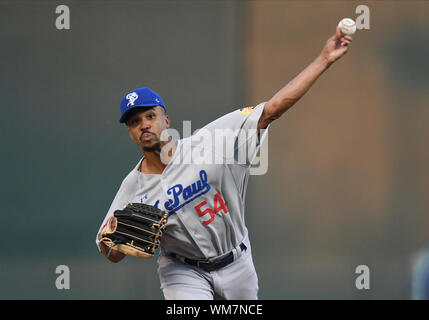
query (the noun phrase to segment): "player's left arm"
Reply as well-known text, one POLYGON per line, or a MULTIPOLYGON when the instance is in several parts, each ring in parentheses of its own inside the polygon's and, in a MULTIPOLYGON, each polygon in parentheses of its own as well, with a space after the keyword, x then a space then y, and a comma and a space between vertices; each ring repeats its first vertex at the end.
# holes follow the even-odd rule
POLYGON ((347 35, 342 34, 337 26, 336 33, 327 40, 325 45, 318 57, 299 74, 274 95, 265 105, 263 112, 258 122, 258 132, 262 129, 266 128, 271 122, 281 117, 281 115, 295 104, 310 88, 313 84, 321 75, 325 71, 337 60, 346 54, 352 41, 352 37, 347 35))

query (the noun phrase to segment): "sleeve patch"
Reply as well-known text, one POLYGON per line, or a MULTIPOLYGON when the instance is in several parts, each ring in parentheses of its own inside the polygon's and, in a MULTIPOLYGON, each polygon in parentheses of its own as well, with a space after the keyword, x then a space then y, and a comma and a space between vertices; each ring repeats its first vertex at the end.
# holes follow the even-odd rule
POLYGON ((252 113, 256 107, 254 106, 250 106, 248 107, 243 107, 238 110, 241 113, 245 115, 248 115, 252 113))

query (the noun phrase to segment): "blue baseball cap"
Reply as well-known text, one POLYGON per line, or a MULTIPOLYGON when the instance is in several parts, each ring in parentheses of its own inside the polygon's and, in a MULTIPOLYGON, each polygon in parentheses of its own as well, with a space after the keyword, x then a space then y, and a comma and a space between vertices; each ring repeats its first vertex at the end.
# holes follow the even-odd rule
POLYGON ((164 103, 159 95, 149 88, 139 88, 125 94, 121 101, 120 107, 122 115, 119 121, 120 123, 124 123, 127 115, 129 112, 131 110, 138 107, 147 107, 160 106, 167 110, 164 103))

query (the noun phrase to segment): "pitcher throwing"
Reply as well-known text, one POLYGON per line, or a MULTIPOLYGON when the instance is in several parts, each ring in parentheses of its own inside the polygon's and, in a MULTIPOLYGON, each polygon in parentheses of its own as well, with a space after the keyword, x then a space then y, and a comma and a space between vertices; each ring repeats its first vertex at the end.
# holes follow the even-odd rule
POLYGON ((140 88, 127 93, 121 101, 121 122, 126 124, 130 137, 142 150, 142 157, 123 181, 97 234, 96 242, 101 252, 112 262, 118 262, 128 254, 143 257, 151 257, 159 245, 158 274, 165 299, 258 299, 258 278, 253 264, 250 241, 244 218, 245 197, 250 167, 268 131, 270 124, 296 103, 310 88, 324 71, 347 52, 352 41, 350 36, 342 34, 338 27, 336 33, 328 39, 320 55, 296 77, 288 83, 269 100, 254 107, 243 108, 229 113, 210 123, 190 138, 176 140, 164 134, 171 124, 166 111, 166 106, 160 96, 149 88, 140 88), (221 149, 213 138, 218 130, 222 130, 226 143, 225 149, 231 148, 230 152, 221 149), (202 154, 210 155, 211 161, 186 161, 187 156, 202 154))

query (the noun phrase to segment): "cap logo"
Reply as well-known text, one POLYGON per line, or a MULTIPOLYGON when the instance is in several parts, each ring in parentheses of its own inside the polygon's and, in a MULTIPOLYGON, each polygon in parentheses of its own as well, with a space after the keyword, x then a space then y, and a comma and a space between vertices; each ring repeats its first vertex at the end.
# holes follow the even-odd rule
POLYGON ((130 102, 128 102, 127 106, 133 106, 135 101, 136 100, 138 99, 138 95, 134 92, 130 93, 126 96, 126 99, 130 102))

